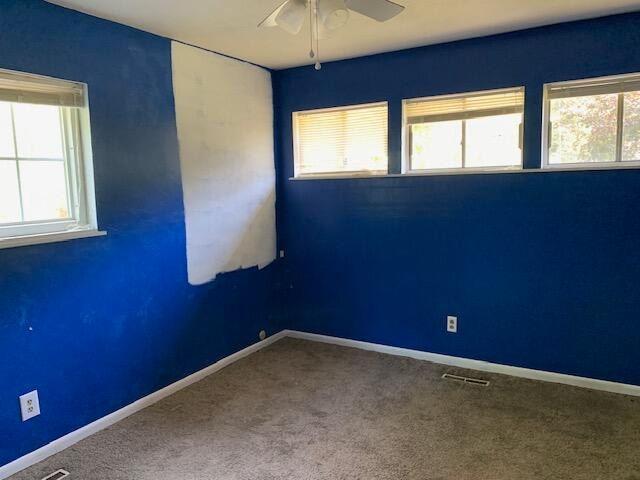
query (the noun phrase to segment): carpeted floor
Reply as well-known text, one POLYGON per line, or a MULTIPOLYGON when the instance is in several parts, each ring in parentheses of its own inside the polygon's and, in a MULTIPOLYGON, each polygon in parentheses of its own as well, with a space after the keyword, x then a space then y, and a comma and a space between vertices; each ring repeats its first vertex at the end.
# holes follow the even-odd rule
POLYGON ((419 480, 640 480, 640 398, 629 397, 496 375, 467 372, 492 381, 488 388, 442 380, 443 372, 466 372, 426 362, 287 338, 228 367, 198 383, 11 478, 34 480, 63 467, 71 473, 70 480, 276 480, 414 479, 419 480))

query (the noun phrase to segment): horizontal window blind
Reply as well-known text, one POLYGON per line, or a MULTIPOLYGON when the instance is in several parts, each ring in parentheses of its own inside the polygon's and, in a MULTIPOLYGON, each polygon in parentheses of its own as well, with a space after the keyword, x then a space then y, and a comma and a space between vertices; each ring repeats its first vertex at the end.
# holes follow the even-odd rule
POLYGON ((405 105, 405 117, 408 123, 424 123, 438 121, 456 120, 484 116, 517 113, 522 112, 524 107, 524 89, 518 87, 517 89, 501 90, 460 95, 442 96, 426 99, 406 100, 405 105))
POLYGON ((0 70, 0 101, 22 103, 38 104, 75 107, 81 107, 85 105, 84 85, 80 83, 33 75, 0 70))
POLYGON ((569 84, 560 83, 547 85, 547 96, 550 100, 564 98, 600 95, 622 93, 636 91, 640 91, 640 75, 635 75, 622 78, 617 78, 613 77, 573 82, 569 84))
POLYGON ((375 172, 387 172, 387 132, 388 108, 386 103, 369 105, 303 112, 296 112, 294 116, 296 139, 296 175, 366 171, 375 172))

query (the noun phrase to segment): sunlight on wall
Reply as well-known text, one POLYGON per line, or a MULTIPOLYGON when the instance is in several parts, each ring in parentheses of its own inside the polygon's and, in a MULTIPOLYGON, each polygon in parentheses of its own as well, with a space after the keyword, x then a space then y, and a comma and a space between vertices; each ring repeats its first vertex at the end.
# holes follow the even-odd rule
POLYGON ((178 43, 173 41, 172 48, 174 90, 183 187, 187 241, 188 276, 190 284, 202 284, 214 279, 218 273, 256 266, 264 266, 274 260, 276 255, 275 211, 275 175, 273 151, 273 118, 271 80, 269 72, 255 66, 178 43))

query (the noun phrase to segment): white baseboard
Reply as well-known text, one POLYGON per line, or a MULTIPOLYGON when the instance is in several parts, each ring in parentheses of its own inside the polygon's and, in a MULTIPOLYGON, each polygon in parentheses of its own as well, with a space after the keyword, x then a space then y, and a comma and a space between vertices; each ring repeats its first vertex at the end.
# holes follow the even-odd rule
POLYGON ((640 386, 607 381, 511 366, 464 358, 426 352, 336 337, 291 330, 284 330, 264 340, 222 359, 215 363, 201 370, 89 424, 58 439, 10 463, 0 467, 0 480, 4 479, 49 457, 69 447, 87 437, 115 423, 216 372, 232 363, 257 351, 285 337, 295 338, 367 350, 387 354, 412 358, 457 367, 530 379, 563 384, 603 391, 640 397, 640 386))
POLYGON ((4 479, 49 457, 67 448, 89 436, 112 425, 125 418, 204 378, 237 361, 283 338, 286 334, 282 331, 266 339, 228 356, 209 366, 128 405, 79 429, 72 432, 10 463, 0 467, 0 480, 4 479))
POLYGON ((640 396, 640 386, 620 383, 570 375, 511 366, 464 358, 426 352, 336 337, 291 330, 284 330, 284 335, 288 337, 338 345, 417 359, 450 366, 492 373, 496 373, 535 380, 556 383, 626 395, 640 396))

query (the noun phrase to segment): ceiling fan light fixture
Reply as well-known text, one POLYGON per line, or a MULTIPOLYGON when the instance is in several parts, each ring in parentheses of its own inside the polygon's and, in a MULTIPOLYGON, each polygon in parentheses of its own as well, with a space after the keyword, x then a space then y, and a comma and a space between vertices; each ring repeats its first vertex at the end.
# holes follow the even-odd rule
POLYGON ((319 52, 319 39, 327 37, 329 32, 344 26, 349 19, 351 10, 380 22, 389 20, 402 12, 405 7, 390 0, 285 0, 262 21, 257 27, 279 27, 291 34, 295 35, 300 32, 306 20, 308 7, 310 49, 309 54, 310 58, 315 60, 315 69, 319 71, 322 67, 319 52))
POLYGON ((344 0, 319 0, 318 11, 319 17, 322 24, 327 30, 334 30, 343 26, 346 24, 349 18, 349 11, 344 0))
POLYGON ((275 18, 275 23, 281 28, 291 34, 295 35, 300 32, 306 18, 307 0, 290 0, 282 6, 275 18))

